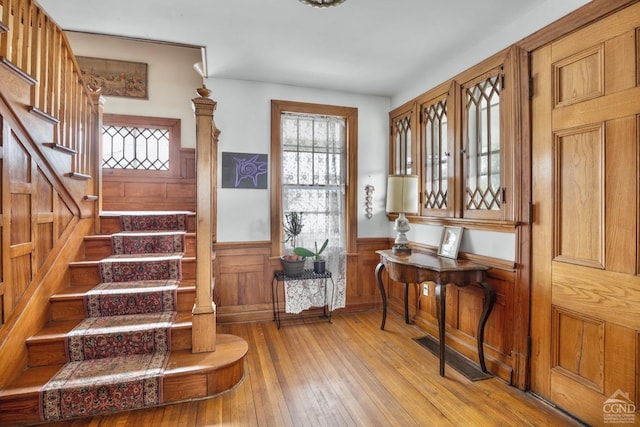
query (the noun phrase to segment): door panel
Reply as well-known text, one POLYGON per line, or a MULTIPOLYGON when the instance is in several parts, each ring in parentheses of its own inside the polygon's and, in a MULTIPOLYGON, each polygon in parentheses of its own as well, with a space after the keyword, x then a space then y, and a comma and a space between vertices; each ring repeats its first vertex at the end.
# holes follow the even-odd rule
MULTIPOLYGON (((637 406, 640 322, 640 278, 638 274, 639 247, 638 226, 640 219, 638 203, 640 88, 638 84, 640 3, 632 6, 536 51, 532 54, 532 73, 535 88, 532 103, 533 141, 532 154, 534 217, 532 245, 532 328, 531 389, 590 424, 601 425, 608 419, 604 403, 613 396, 637 406)), ((640 414, 632 413, 633 421, 640 421, 640 414)))

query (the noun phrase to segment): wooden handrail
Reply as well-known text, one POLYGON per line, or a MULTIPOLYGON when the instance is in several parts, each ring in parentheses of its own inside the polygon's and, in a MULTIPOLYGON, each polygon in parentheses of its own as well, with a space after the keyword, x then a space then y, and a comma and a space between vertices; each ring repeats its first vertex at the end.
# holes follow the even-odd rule
POLYGON ((92 147, 95 134, 92 130, 98 122, 97 109, 93 102, 67 38, 62 30, 34 0, 0 0, 0 29, 7 29, 0 32, 0 61, 21 71, 33 80, 30 110, 50 118, 54 127, 53 139, 50 143, 63 147, 74 153, 71 173, 94 176, 97 168, 92 147))

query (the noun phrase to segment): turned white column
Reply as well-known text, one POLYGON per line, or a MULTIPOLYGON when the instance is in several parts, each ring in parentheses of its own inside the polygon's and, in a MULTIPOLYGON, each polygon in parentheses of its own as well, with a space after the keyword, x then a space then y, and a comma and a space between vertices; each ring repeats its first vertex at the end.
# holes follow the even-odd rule
POLYGON ((217 202, 216 198, 217 176, 217 148, 219 131, 215 126, 213 116, 217 103, 208 97, 211 92, 204 87, 197 90, 200 97, 192 100, 196 121, 196 177, 197 186, 196 193, 197 197, 196 206, 197 223, 196 236, 196 294, 195 303, 192 313, 192 353, 214 351, 216 346, 216 307, 213 301, 213 291, 215 284, 215 252, 213 246, 216 240, 216 214, 217 202))

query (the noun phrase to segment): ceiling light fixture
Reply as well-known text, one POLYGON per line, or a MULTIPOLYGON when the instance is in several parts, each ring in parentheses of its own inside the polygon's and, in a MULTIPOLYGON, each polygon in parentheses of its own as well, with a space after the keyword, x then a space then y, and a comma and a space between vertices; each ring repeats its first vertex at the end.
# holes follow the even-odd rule
POLYGON ((316 8, 325 8, 333 6, 336 6, 344 2, 346 0, 299 0, 300 2, 316 8))

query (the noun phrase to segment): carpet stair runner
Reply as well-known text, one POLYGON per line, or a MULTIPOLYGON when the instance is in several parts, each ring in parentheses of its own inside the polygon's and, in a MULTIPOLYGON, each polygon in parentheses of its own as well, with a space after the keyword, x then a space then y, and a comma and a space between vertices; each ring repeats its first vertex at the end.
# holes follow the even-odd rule
POLYGON ((175 314, 175 292, 146 293, 137 297, 110 291, 112 286, 119 291, 136 291, 126 285, 141 283, 145 289, 151 280, 155 286, 158 281, 177 282, 181 279, 181 259, 183 254, 186 229, 185 215, 154 216, 139 217, 128 215, 121 217, 123 232, 111 235, 113 255, 100 261, 99 272, 101 281, 96 290, 89 291, 85 302, 87 315, 94 315, 80 322, 66 337, 66 353, 68 361, 43 389, 41 416, 44 422, 155 405, 162 402, 162 377, 170 347, 170 327, 175 314), (111 297, 101 301, 100 294, 106 288, 111 297), (161 233, 163 229, 180 231, 161 233), (136 301, 141 299, 144 305, 137 306, 136 301), (138 313, 131 313, 133 305, 138 313), (143 233, 146 228, 150 234, 143 233))
MULTIPOLYGON (((51 372, 51 378, 37 391, 39 421, 48 422, 153 406, 193 398, 207 397, 222 391, 212 385, 203 393, 169 392, 170 400, 163 392, 167 383, 178 384, 185 380, 185 360, 190 358, 191 338, 190 311, 194 300, 193 286, 185 286, 191 290, 178 302, 178 291, 182 286, 182 262, 186 251, 187 215, 183 213, 120 214, 120 229, 109 237, 112 255, 99 260, 81 262, 82 268, 96 269, 100 283, 83 287, 52 297, 53 323, 28 341, 31 371, 51 372)), ((206 353, 204 358, 231 367, 239 382, 242 377, 242 360, 246 351, 246 343, 235 336, 219 336, 216 352, 206 353), (221 345, 228 345, 231 350, 226 356, 219 353, 221 345)), ((193 362, 200 377, 208 378, 209 373, 203 372, 203 356, 193 362)), ((0 391, 0 414, 3 409, 3 399, 10 401, 11 396, 0 391)))

